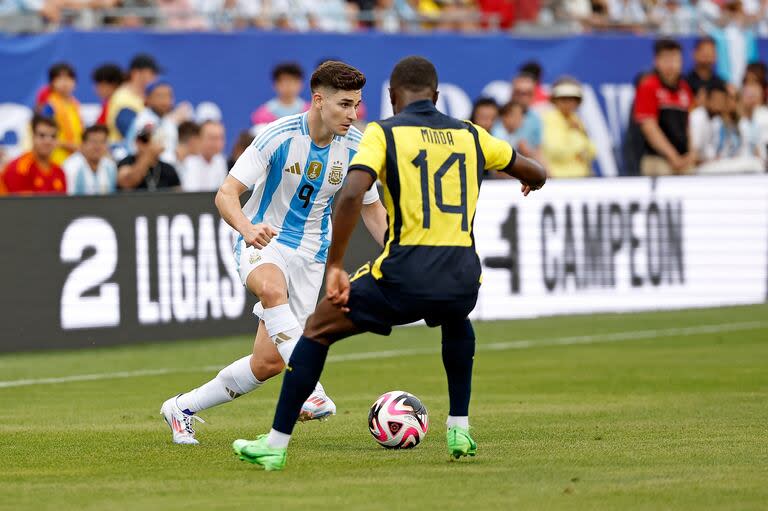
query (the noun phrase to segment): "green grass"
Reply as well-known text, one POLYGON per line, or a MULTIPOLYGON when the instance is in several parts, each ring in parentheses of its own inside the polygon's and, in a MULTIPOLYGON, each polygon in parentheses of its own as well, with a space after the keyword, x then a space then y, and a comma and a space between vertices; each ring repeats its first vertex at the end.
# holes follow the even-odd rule
POLYGON ((0 357, 0 381, 160 368, 178 369, 165 375, 0 388, 0 509, 154 510, 265 509, 494 509, 766 509, 768 505, 768 305, 722 309, 624 315, 582 316, 479 324, 471 419, 479 456, 451 464, 445 451, 444 425, 448 402, 439 354, 439 331, 419 327, 396 330, 390 338, 367 336, 346 340, 332 349, 332 354, 409 349, 422 352, 400 357, 328 363, 322 380, 341 412, 329 422, 298 425, 284 473, 266 473, 235 459, 229 448, 232 439, 268 431, 280 382, 278 378, 257 392, 201 414, 209 423, 198 427, 199 446, 175 446, 157 411, 164 398, 202 383, 216 373, 200 367, 225 364, 249 350, 250 338, 240 338, 74 351, 7 355, 0 357), (430 410, 431 429, 424 442, 412 451, 384 451, 368 435, 366 420, 368 407, 380 393, 397 388, 419 395, 430 410), (562 337, 743 322, 762 321, 733 332, 662 334, 643 339, 561 346, 551 340, 562 337), (522 349, 489 350, 484 344, 529 340, 533 345, 522 349))

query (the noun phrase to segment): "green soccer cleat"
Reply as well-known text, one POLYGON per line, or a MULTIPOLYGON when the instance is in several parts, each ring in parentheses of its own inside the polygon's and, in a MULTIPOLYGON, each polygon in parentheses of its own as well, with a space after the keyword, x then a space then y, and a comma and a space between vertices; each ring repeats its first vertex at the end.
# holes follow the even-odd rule
POLYGON ((242 460, 254 464, 262 466, 267 471, 275 471, 282 470, 286 464, 287 448, 270 448, 267 444, 267 435, 263 434, 252 441, 241 439, 235 440, 232 445, 235 454, 242 460))
POLYGON ((458 426, 454 426, 449 428, 446 435, 449 454, 454 460, 464 456, 475 456, 477 451, 477 444, 471 437, 468 430, 458 426))

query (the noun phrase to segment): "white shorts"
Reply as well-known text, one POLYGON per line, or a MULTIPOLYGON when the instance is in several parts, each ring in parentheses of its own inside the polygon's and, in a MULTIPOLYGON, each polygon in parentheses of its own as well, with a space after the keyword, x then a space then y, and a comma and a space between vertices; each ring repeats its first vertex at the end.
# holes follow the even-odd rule
MULTIPOLYGON (((301 254, 297 250, 281 244, 274 239, 264 248, 260 250, 253 247, 247 247, 242 239, 235 246, 235 257, 241 281, 245 287, 248 275, 256 268, 264 264, 273 264, 281 270, 288 286, 288 295, 289 305, 300 325, 303 328, 308 317, 314 310, 317 304, 319 291, 322 284, 325 267, 324 263, 318 262, 301 254)), ((263 317, 263 307, 260 302, 254 306, 253 313, 259 318, 263 317)))

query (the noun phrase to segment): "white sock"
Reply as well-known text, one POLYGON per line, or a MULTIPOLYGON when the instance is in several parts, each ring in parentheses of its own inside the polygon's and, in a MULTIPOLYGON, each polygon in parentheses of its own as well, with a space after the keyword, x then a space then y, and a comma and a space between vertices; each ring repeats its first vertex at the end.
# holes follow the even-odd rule
POLYGON ((267 440, 267 445, 271 448, 287 448, 292 435, 279 432, 271 428, 267 440))
POLYGON ((251 369, 250 362, 252 355, 248 355, 234 362, 220 371, 214 379, 191 391, 181 395, 177 399, 177 405, 183 410, 195 413, 232 400, 257 388, 263 383, 256 379, 251 369))
POLYGON ((302 334, 302 329, 288 304, 283 304, 275 307, 265 308, 262 318, 269 336, 275 344, 282 358, 287 365, 291 355, 298 341, 302 334))
POLYGON ((448 428, 456 426, 460 427, 464 429, 469 429, 469 425, 468 416, 454 416, 448 415, 446 423, 448 428))

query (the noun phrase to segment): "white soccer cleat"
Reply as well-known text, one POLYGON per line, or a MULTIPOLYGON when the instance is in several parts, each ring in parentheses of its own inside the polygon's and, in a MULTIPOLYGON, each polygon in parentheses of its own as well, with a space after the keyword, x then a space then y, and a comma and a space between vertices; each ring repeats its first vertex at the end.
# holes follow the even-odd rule
POLYGON ((321 388, 316 388, 303 405, 298 420, 302 422, 313 420, 326 420, 332 415, 336 415, 336 405, 325 393, 321 388))
POLYGON ((205 423, 203 419, 193 414, 188 414, 181 410, 176 403, 177 395, 164 402, 161 408, 160 412, 171 429, 174 443, 178 444, 195 445, 200 443, 195 437, 195 432, 192 426, 195 420, 205 423))

